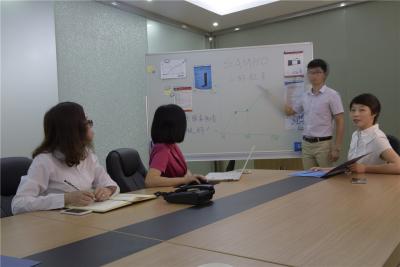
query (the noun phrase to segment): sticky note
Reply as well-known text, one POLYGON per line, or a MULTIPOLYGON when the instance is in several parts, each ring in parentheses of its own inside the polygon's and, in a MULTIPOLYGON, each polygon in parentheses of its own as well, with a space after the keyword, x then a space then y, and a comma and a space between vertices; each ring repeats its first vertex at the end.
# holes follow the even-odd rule
POLYGON ((166 88, 168 89, 164 89, 164 95, 169 96, 173 95, 172 94, 172 90, 173 92, 172 88, 166 88))
POLYGON ((147 73, 155 73, 155 69, 153 65, 148 65, 147 68, 147 73))

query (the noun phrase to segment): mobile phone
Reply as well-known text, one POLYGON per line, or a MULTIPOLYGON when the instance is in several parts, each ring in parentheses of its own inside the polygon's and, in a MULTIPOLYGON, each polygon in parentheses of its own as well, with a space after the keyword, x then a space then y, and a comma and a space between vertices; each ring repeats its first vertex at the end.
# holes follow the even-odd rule
POLYGON ((78 209, 74 208, 73 209, 69 209, 63 210, 59 213, 61 213, 73 215, 79 215, 77 216, 88 214, 92 212, 91 210, 78 209))
POLYGON ((352 178, 351 181, 352 184, 365 184, 367 183, 367 179, 365 178, 352 178))

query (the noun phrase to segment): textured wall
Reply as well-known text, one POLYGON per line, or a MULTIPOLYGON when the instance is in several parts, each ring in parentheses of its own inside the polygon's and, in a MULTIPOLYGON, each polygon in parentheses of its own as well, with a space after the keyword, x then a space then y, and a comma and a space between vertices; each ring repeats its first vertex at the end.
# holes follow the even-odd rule
POLYGON ((95 147, 96 153, 103 164, 107 155, 110 150, 121 147, 135 147, 142 156, 144 162, 148 162, 145 104, 145 55, 147 48, 146 19, 96 2, 70 2, 55 2, 55 16, 59 90, 59 101, 74 101, 83 105, 88 117, 94 120, 95 140, 95 147))
MULTIPOLYGON (((190 32, 189 31, 174 27, 165 24, 150 20, 147 20, 148 53, 158 53, 180 51, 198 50, 207 48, 208 40, 204 36, 190 32)), ((213 162, 189 162, 188 166, 191 171, 195 173, 205 174, 213 170, 214 166, 213 162)))
POLYGON ((205 36, 175 27, 154 21, 148 19, 147 24, 148 52, 151 53, 157 53, 179 51, 186 51, 193 50, 206 49, 206 40, 205 36))

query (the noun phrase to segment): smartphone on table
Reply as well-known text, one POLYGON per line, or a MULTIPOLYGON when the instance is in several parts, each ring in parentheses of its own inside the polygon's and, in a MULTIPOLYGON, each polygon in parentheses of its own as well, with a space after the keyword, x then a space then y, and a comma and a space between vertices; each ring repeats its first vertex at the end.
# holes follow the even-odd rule
POLYGON ((92 212, 91 210, 87 210, 81 209, 71 208, 73 209, 66 209, 61 211, 60 213, 74 215, 79 215, 77 216, 88 214, 92 212))
POLYGON ((365 184, 367 183, 367 179, 365 178, 352 178, 351 181, 352 184, 365 184))

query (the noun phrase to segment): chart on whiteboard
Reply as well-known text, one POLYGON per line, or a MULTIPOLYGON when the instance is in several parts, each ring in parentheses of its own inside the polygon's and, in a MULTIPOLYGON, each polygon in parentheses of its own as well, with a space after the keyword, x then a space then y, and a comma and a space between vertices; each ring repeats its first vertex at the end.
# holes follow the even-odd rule
POLYGON ((172 79, 185 78, 186 76, 186 63, 185 59, 165 59, 160 63, 161 75, 161 79, 172 79))

